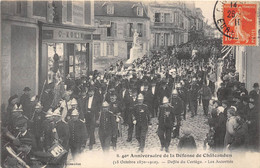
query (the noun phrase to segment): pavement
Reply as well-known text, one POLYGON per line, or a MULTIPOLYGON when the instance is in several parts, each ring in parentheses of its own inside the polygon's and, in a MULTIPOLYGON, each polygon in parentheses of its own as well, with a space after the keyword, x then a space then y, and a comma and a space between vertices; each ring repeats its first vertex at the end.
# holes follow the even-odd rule
MULTIPOLYGON (((183 135, 183 128, 190 128, 192 132, 192 134, 196 142, 197 148, 197 150, 203 150, 203 142, 209 129, 207 122, 208 121, 207 117, 203 115, 203 113, 202 106, 198 106, 198 115, 194 116, 192 119, 191 114, 187 109, 187 113, 186 120, 181 120, 180 137, 184 136, 183 135)), ((160 151, 160 143, 159 138, 156 132, 157 130, 157 122, 158 122, 157 118, 152 118, 151 120, 152 124, 148 129, 147 137, 146 140, 146 144, 144 153, 148 153, 151 151, 155 151, 161 153, 165 153, 164 151, 160 151)), ((127 152, 132 153, 136 153, 138 149, 138 143, 134 135, 132 142, 127 142, 127 126, 123 126, 123 133, 122 137, 118 137, 117 144, 117 151, 113 151, 112 146, 110 149, 110 154, 113 153, 127 152)), ((93 151, 89 151, 88 146, 86 148, 84 152, 87 155, 85 156, 90 155, 103 153, 102 150, 98 136, 98 129, 97 127, 95 133, 96 139, 96 143, 93 147, 93 151)), ((177 147, 179 140, 178 138, 174 138, 176 139, 172 139, 169 149, 170 153, 175 152, 177 152, 177 147)), ((72 161, 72 159, 70 155, 69 154, 68 161, 72 161)))

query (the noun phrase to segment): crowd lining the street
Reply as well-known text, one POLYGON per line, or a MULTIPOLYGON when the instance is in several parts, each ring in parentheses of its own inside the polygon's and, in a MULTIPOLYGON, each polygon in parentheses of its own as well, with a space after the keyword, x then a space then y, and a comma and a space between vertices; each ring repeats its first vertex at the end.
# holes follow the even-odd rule
POLYGON ((189 129, 183 128, 184 135, 180 137, 181 120, 186 120, 187 117, 195 117, 198 113, 198 105, 202 104, 204 116, 208 118, 209 130, 204 142, 204 147, 214 151, 234 151, 238 150, 253 151, 259 151, 259 86, 256 82, 249 93, 245 87, 245 83, 238 82, 238 75, 234 69, 234 58, 224 62, 223 71, 221 75, 222 82, 220 88, 216 89, 217 67, 217 57, 213 55, 207 60, 194 58, 185 60, 179 59, 172 55, 165 53, 156 52, 135 61, 130 65, 125 65, 122 61, 111 67, 103 73, 96 71, 91 72, 86 76, 76 79, 71 72, 64 81, 59 75, 55 75, 52 83, 45 82, 43 90, 39 95, 31 97, 29 87, 24 88, 24 94, 20 97, 14 95, 9 98, 7 108, 2 110, 2 123, 1 127, 2 139, 2 167, 11 167, 20 164, 29 165, 44 164, 50 167, 63 167, 66 163, 69 151, 74 158, 88 147, 91 151, 95 146, 96 142, 99 137, 103 151, 107 153, 112 145, 113 150, 117 150, 117 138, 122 136, 122 125, 128 126, 128 138, 124 140, 131 143, 135 128, 135 136, 139 144, 138 152, 144 152, 147 131, 151 122, 151 118, 157 118, 158 129, 157 134, 160 140, 162 151, 170 152, 169 148, 172 138, 179 138, 178 149, 196 149, 196 143, 189 129), (98 129, 98 137, 95 137, 95 129, 98 129), (208 107, 212 104, 212 109, 208 107))

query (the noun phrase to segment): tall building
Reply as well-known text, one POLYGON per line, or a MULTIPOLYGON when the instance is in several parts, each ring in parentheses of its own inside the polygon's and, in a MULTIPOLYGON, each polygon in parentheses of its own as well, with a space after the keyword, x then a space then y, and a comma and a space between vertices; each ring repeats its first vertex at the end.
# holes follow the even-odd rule
POLYGON ((95 25, 96 29, 95 34, 100 34, 100 41, 94 41, 94 54, 93 63, 94 69, 101 70, 109 66, 109 64, 119 60, 127 60, 130 56, 130 50, 132 47, 133 39, 133 35, 135 30, 139 33, 139 37, 141 41, 143 54, 147 54, 149 50, 149 19, 146 11, 142 3, 138 2, 130 1, 111 1, 107 2, 103 1, 95 1, 95 25))
POLYGON ((189 21, 187 16, 186 16, 184 12, 185 4, 180 2, 161 2, 157 1, 159 2, 151 2, 147 3, 148 16, 150 17, 150 25, 151 33, 150 48, 154 50, 165 48, 169 46, 178 45, 183 43, 187 43, 188 39, 189 21))
POLYGON ((1 36, 1 78, 2 102, 7 100, 10 96, 16 94, 21 95, 24 87, 27 86, 32 89, 32 94, 38 94, 42 88, 44 83, 49 83, 53 81, 53 68, 58 67, 58 72, 61 78, 65 78, 70 73, 74 73, 76 77, 86 74, 92 67, 92 55, 93 39, 99 39, 99 37, 93 35, 94 27, 94 1, 1 1, 1 36))

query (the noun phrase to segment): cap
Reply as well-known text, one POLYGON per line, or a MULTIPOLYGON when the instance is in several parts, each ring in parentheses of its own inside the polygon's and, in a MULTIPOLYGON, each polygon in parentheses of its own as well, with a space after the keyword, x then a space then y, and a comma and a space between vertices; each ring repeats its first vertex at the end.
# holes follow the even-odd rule
POLYGON ((71 105, 77 105, 77 101, 74 97, 71 101, 71 105))
POLYGON ((60 108, 57 108, 53 113, 52 115, 55 116, 61 116, 60 112, 60 108))
POLYGON ((79 113, 77 109, 74 109, 71 114, 73 116, 79 115, 79 113))
POLYGON ((28 87, 26 87, 22 90, 25 91, 30 91, 32 90, 28 87))
POLYGON ((165 96, 163 98, 163 103, 169 103, 169 99, 165 96))
POLYGON ((18 106, 16 103, 13 109, 13 112, 22 112, 23 111, 22 106, 23 105, 18 106))
POLYGON ((139 94, 137 99, 139 100, 143 100, 144 98, 143 94, 139 93, 141 94, 139 94))
POLYGON ((224 112, 224 107, 220 106, 216 109, 220 112, 224 112))
POLYGON ((109 107, 109 105, 107 101, 105 101, 104 103, 103 101, 102 107, 109 107))
POLYGON ((172 94, 173 94, 177 95, 178 93, 176 89, 175 88, 172 92, 172 94))

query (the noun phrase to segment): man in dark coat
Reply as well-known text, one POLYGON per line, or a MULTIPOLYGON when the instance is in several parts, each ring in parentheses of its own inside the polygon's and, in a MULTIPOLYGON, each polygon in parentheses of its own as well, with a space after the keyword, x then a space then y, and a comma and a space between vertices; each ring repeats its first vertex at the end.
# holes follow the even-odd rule
POLYGON ((68 124, 69 128, 70 137, 69 140, 69 145, 73 159, 78 154, 80 154, 85 147, 87 138, 86 135, 86 128, 85 123, 84 123, 80 120, 79 119, 79 114, 78 110, 74 109, 72 112, 71 117, 71 119, 68 124))
POLYGON ((29 114, 30 110, 30 93, 31 89, 28 87, 26 87, 23 89, 24 93, 20 98, 20 104, 22 105, 23 109, 23 114, 28 118, 30 118, 29 114))
POLYGON ((135 126, 136 130, 136 138, 138 141, 139 145, 139 149, 138 151, 144 152, 144 151, 146 136, 148 129, 148 125, 150 125, 150 113, 149 113, 147 105, 143 104, 143 100, 144 98, 142 94, 139 94, 138 97, 138 104, 135 105, 134 110, 134 119, 133 123, 137 126, 135 126))
POLYGON ((220 102, 223 102, 221 101, 225 99, 225 85, 226 84, 222 83, 219 85, 222 87, 218 88, 217 93, 217 97, 220 102))
POLYGON ((165 146, 165 152, 169 152, 169 147, 171 140, 171 135, 174 124, 175 118, 175 116, 173 112, 173 108, 170 106, 169 101, 167 97, 164 97, 163 100, 163 105, 161 105, 159 109, 158 126, 158 134, 161 144, 161 152, 165 146))
POLYGON ((86 101, 86 105, 87 109, 84 115, 85 117, 86 126, 89 138, 90 138, 89 143, 89 149, 92 150, 93 148, 93 144, 95 144, 95 137, 94 133, 96 125, 96 121, 98 120, 98 114, 100 110, 100 100, 95 95, 95 89, 90 87, 88 91, 88 97, 86 101))
POLYGON ((98 121, 99 127, 99 137, 101 144, 102 149, 104 152, 108 152, 109 150, 112 137, 116 136, 117 132, 116 121, 113 112, 109 111, 109 104, 106 102, 104 102, 102 106, 103 107, 101 111, 100 118, 98 121))
POLYGON ((197 115, 198 98, 199 85, 197 84, 196 79, 195 77, 193 80, 192 78, 192 82, 191 87, 189 93, 190 91, 190 103, 191 113, 192 113, 191 117, 194 117, 194 115, 197 115))
POLYGON ((179 137, 179 133, 181 122, 181 116, 183 109, 183 103, 181 99, 178 95, 178 93, 176 89, 175 88, 172 92, 171 103, 172 109, 173 107, 173 112, 175 116, 177 122, 173 137, 176 138, 174 137, 179 137))
POLYGON ((127 111, 126 116, 126 122, 128 125, 128 135, 127 142, 131 142, 132 140, 133 131, 134 127, 133 120, 133 116, 134 108, 137 103, 137 90, 133 89, 134 90, 130 90, 129 108, 127 111))
POLYGON ((259 102, 259 93, 260 95, 259 84, 258 83, 254 83, 253 88, 254 88, 251 92, 250 90, 249 96, 254 99, 254 101, 256 104, 257 106, 259 102))

